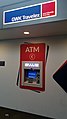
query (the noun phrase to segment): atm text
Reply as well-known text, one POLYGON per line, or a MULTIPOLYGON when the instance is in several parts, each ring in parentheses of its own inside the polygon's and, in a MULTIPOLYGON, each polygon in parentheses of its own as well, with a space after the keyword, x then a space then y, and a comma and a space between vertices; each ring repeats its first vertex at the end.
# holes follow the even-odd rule
POLYGON ((25 51, 26 52, 39 52, 39 47, 27 47, 25 51))

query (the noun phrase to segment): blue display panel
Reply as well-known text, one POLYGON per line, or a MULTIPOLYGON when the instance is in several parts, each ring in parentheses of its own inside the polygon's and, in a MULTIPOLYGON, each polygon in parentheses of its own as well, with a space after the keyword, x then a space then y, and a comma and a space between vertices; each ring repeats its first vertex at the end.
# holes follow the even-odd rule
POLYGON ((31 6, 22 8, 13 9, 13 10, 4 11, 3 16, 3 24, 11 24, 21 22, 27 21, 39 18, 41 17, 41 5, 35 5, 31 6))
POLYGON ((32 70, 30 71, 28 71, 28 78, 35 79, 37 76, 37 72, 32 70))

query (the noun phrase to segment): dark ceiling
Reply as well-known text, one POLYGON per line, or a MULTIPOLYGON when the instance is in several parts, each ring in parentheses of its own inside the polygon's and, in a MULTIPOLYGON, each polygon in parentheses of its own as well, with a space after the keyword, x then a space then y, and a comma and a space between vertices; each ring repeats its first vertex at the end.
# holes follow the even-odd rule
POLYGON ((0 107, 0 119, 53 119, 51 118, 40 116, 37 115, 24 112, 14 110, 2 107, 0 107))

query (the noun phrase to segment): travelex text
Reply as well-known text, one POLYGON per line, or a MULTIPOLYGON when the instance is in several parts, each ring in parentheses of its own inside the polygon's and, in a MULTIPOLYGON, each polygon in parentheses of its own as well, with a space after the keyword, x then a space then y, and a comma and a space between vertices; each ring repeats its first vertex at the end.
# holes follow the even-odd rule
POLYGON ((50 1, 38 4, 28 6, 20 8, 13 9, 9 10, 3 12, 3 23, 4 25, 9 24, 17 23, 27 21, 34 20, 38 19, 51 17, 56 16, 56 0, 52 0, 54 1, 50 1))

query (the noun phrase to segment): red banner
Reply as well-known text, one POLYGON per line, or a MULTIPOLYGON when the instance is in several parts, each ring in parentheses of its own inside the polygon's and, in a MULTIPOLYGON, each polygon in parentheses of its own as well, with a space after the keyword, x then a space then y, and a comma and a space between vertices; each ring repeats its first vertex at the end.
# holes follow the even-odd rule
POLYGON ((56 9, 55 5, 56 5, 55 1, 50 1, 52 2, 49 2, 42 4, 42 17, 46 17, 53 16, 56 14, 55 7, 56 9))
POLYGON ((44 61, 45 51, 45 44, 41 44, 43 43, 39 44, 26 44, 22 45, 24 44, 21 45, 20 56, 21 61, 44 61))

